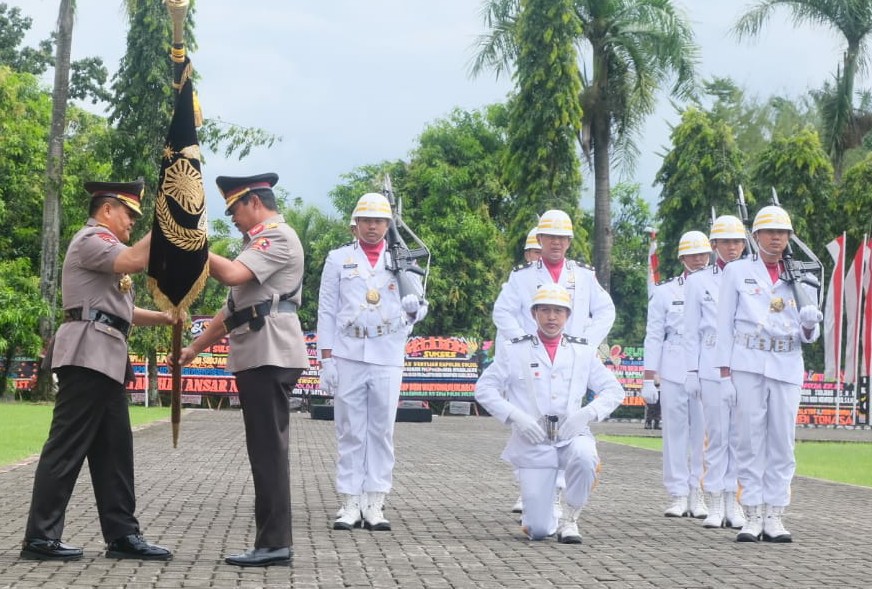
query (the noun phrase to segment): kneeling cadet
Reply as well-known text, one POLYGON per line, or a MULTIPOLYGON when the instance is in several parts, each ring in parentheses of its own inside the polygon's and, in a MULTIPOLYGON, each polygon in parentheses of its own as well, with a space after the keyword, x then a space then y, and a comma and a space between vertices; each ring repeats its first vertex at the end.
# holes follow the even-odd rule
POLYGON ((537 326, 537 333, 514 338, 483 373, 476 384, 476 400, 494 417, 512 426, 512 434, 501 457, 517 468, 524 507, 522 521, 524 531, 531 540, 540 540, 555 534, 560 543, 577 544, 583 542, 576 523, 594 485, 599 462, 594 436, 590 432, 589 423, 607 418, 622 402, 624 391, 617 380, 596 355, 596 349, 583 339, 566 335, 563 331, 572 309, 571 296, 565 288, 556 284, 539 286, 529 307, 537 326), (554 509, 554 489, 558 470, 565 470, 566 487, 559 522, 554 509), (582 402, 589 389, 596 393, 596 398, 582 408, 582 402))

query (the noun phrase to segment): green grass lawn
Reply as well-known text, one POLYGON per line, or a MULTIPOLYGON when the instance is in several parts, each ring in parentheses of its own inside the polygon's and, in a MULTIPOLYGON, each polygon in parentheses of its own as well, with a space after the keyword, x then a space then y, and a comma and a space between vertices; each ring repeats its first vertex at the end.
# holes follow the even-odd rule
MULTIPOLYGON (((872 471, 869 467, 872 462, 872 443, 796 441, 797 475, 872 487, 872 471)), ((600 440, 660 451, 662 450, 662 438, 653 437, 616 436, 603 435, 596 438, 600 440)))
MULTIPOLYGON (((48 435, 52 415, 53 405, 49 404, 19 403, 0 403, 0 466, 7 465, 39 453, 48 435)), ((169 417, 171 410, 167 407, 154 407, 130 406, 131 423, 134 426, 169 417)))

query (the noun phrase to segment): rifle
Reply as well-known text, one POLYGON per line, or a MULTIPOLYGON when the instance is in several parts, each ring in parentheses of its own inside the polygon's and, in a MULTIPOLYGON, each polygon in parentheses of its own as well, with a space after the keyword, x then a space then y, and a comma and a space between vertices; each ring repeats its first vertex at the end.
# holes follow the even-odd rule
POLYGON ((389 257, 388 270, 394 273, 397 279, 399 292, 401 299, 409 294, 413 294, 423 301, 426 293, 426 284, 429 272, 431 253, 426 246, 404 222, 402 218, 402 201, 396 198, 393 191, 390 176, 386 173, 384 177, 382 192, 391 205, 392 216, 386 236, 389 257), (415 249, 410 248, 400 233, 400 228, 415 241, 415 249), (408 273, 416 274, 424 279, 420 282, 412 279, 408 273), (418 261, 426 259, 426 267, 422 268, 418 261))
MULTIPOLYGON (((797 305, 800 308, 812 303, 820 309, 823 302, 823 294, 821 286, 823 273, 823 265, 809 247, 796 236, 795 232, 791 232, 790 238, 782 255, 785 271, 780 278, 786 282, 791 283, 793 288, 797 305), (817 294, 817 302, 812 301, 801 285, 805 284, 815 287, 817 294), (794 243, 809 260, 795 260, 793 249, 789 242, 794 243)), ((781 207, 775 187, 771 188, 771 204, 781 207)))
POLYGON ((737 204, 738 216, 745 228, 746 241, 748 242, 748 248, 752 256, 756 257, 757 253, 757 246, 750 229, 751 225, 749 217, 746 203, 742 186, 738 185, 737 204))

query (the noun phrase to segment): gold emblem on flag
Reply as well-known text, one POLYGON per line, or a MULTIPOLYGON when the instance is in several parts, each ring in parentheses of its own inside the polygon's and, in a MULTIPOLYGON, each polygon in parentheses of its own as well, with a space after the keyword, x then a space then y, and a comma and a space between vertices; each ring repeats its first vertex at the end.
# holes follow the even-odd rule
POLYGON ((119 290, 123 293, 129 293, 133 286, 133 281, 129 274, 123 274, 119 280, 118 285, 119 290))
POLYGON ((366 295, 366 299, 367 303, 372 304, 377 304, 380 300, 380 292, 376 289, 372 288, 367 291, 366 295))
POLYGON ((785 307, 785 303, 783 297, 776 297, 770 300, 770 311, 775 312, 779 312, 783 311, 785 307))

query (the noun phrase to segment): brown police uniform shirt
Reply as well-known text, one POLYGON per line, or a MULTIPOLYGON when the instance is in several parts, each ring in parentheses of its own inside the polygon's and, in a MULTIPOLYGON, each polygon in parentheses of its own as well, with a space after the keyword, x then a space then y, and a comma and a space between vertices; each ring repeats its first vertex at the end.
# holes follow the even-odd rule
MULTIPOLYGON (((281 215, 276 214, 250 230, 244 238, 243 249, 236 259, 251 270, 256 279, 231 288, 230 295, 237 311, 265 301, 272 300, 272 309, 261 329, 253 332, 247 323, 238 327, 229 333, 230 349, 227 368, 230 372, 236 372, 267 365, 288 368, 308 368, 309 364, 304 338, 297 314, 277 311, 280 296, 298 290, 290 300, 298 306, 301 302, 301 286, 304 258, 303 248, 296 233, 284 220, 281 215)), ((229 316, 229 308, 225 304, 224 315, 229 316)))
MULTIPOLYGON (((134 294, 132 286, 125 286, 121 279, 126 275, 114 272, 113 268, 116 257, 127 248, 108 228, 99 225, 93 217, 73 238, 68 248, 62 269, 62 300, 64 309, 82 308, 82 316, 87 317, 92 308, 117 316, 132 324, 134 304, 134 294)), ((51 367, 55 369, 64 366, 77 366, 95 370, 123 384, 128 361, 127 341, 123 334, 111 326, 91 321, 70 321, 62 324, 55 335, 51 367)))

